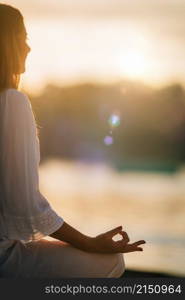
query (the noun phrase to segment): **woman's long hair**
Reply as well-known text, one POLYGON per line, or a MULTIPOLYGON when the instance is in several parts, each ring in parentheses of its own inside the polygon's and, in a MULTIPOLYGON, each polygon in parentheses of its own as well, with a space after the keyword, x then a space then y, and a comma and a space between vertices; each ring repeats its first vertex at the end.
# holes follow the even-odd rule
POLYGON ((1 91, 7 88, 18 88, 19 83, 20 79, 20 67, 22 62, 19 43, 19 35, 25 30, 23 17, 19 11, 19 10, 11 6, 4 4, 0 4, 0 91, 1 91))
MULTIPOLYGON (((26 34, 26 30, 24 24, 24 20, 22 15, 19 10, 11 6, 4 4, 0 4, 0 92, 8 88, 13 88, 17 89, 19 84, 20 78, 20 72, 22 65, 22 58, 20 46, 20 38, 22 34, 26 34)), ((37 135, 39 135, 39 129, 41 128, 36 121, 37 131, 37 135)))

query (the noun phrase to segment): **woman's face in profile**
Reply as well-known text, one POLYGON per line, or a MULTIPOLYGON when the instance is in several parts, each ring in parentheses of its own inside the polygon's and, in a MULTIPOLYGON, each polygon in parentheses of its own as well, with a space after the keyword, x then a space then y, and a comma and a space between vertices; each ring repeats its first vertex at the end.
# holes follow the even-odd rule
POLYGON ((21 68, 20 73, 24 73, 25 71, 25 62, 28 54, 31 50, 31 49, 27 43, 27 34, 25 28, 21 34, 19 34, 19 45, 20 49, 21 63, 21 68))

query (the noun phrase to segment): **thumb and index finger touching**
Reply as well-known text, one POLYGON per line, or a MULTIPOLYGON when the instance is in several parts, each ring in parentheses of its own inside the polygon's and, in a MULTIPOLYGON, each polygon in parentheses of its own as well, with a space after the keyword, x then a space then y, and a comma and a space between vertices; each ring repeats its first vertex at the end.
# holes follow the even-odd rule
MULTIPOLYGON (((130 240, 128 234, 124 231, 122 230, 122 226, 119 226, 111 230, 106 232, 108 234, 112 237, 117 234, 118 234, 122 235, 123 239, 127 241, 128 243, 130 240)), ((133 246, 138 246, 142 244, 143 244, 147 243, 143 240, 140 240, 138 241, 134 243, 133 242, 133 246)))
POLYGON ((106 232, 106 233, 112 235, 110 236, 114 236, 114 235, 121 232, 122 230, 122 226, 119 226, 111 230, 106 232))
POLYGON ((107 234, 108 234, 112 237, 117 234, 118 234, 122 235, 123 239, 127 240, 129 243, 130 238, 129 240, 128 234, 124 231, 122 230, 122 226, 119 226, 107 232, 107 234))

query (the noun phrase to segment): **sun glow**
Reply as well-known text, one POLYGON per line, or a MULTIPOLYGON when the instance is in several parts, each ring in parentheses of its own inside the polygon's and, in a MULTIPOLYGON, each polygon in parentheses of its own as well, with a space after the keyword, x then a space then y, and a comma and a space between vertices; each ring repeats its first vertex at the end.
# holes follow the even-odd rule
POLYGON ((146 76, 150 69, 150 65, 149 61, 144 54, 140 53, 136 51, 129 51, 125 53, 119 58, 119 64, 120 72, 125 75, 129 77, 136 78, 141 78, 146 77, 146 76))
MULTIPOLYGON (((111 20, 94 20, 68 18, 64 18, 60 20, 55 20, 51 18, 46 19, 31 19, 27 24, 27 29, 29 36, 29 43, 32 50, 29 54, 26 64, 26 72, 23 77, 22 82, 23 88, 33 93, 33 91, 38 92, 48 83, 64 84, 72 84, 85 81, 91 81, 110 82, 127 78, 139 80, 152 84, 158 84, 170 78, 175 76, 175 69, 177 59, 169 61, 167 49, 172 49, 174 54, 175 51, 168 42, 162 43, 160 37, 156 38, 150 34, 147 30, 129 21, 111 20)), ((179 70, 183 69, 179 62, 179 70)))

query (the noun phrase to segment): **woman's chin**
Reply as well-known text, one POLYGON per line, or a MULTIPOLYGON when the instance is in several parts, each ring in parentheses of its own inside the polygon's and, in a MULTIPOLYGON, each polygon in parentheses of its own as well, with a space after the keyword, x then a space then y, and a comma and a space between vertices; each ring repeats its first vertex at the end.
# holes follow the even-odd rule
POLYGON ((20 74, 25 73, 26 69, 24 65, 20 71, 20 74))

